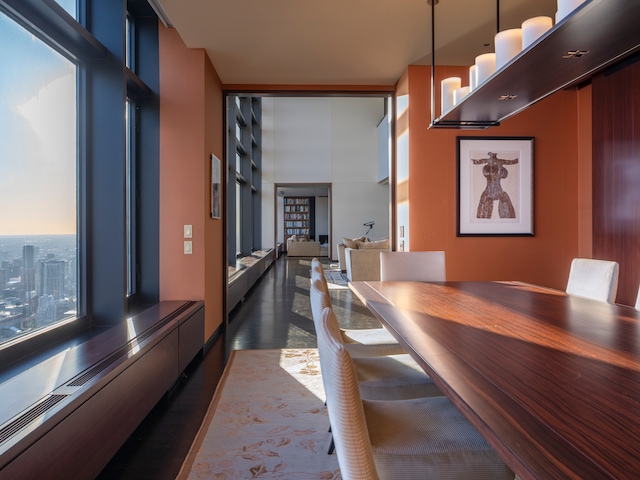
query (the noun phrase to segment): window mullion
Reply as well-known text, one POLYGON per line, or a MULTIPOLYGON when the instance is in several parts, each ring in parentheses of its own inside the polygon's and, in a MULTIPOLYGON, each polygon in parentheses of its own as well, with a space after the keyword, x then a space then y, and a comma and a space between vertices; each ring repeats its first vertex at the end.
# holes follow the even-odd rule
POLYGON ((0 10, 17 23, 68 58, 77 62, 85 62, 104 59, 109 56, 108 51, 94 36, 62 8, 59 4, 52 0, 0 0, 0 10))

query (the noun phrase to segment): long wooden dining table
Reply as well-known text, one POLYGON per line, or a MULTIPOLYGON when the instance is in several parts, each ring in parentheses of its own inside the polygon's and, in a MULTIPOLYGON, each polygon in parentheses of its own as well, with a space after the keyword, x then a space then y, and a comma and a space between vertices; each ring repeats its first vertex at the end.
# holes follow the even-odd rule
POLYGON ((426 371, 440 388, 521 478, 558 479, 640 478, 640 312, 630 307, 600 302, 568 295, 563 292, 519 282, 356 282, 349 283, 351 289, 426 371))

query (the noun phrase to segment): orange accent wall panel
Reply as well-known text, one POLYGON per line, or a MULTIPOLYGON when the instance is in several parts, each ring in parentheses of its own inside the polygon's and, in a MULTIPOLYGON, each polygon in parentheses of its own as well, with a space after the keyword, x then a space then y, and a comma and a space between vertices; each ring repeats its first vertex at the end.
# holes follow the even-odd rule
MULTIPOLYGON (((226 209, 221 209, 221 218, 217 219, 211 218, 211 169, 210 154, 213 153, 224 163, 223 144, 223 132, 224 104, 221 81, 211 62, 207 59, 205 66, 205 175, 201 180, 204 192, 205 258, 205 312, 206 316, 205 327, 205 340, 207 340, 223 322, 227 312, 224 307, 227 287, 227 276, 226 258, 224 246, 224 228, 226 209)), ((221 198, 226 198, 226 193, 224 187, 226 183, 226 168, 221 165, 221 184, 223 188, 221 198)))
POLYGON ((204 50, 187 48, 175 30, 159 26, 160 67, 160 300, 205 300, 205 342, 222 322, 224 288, 223 283, 223 220, 212 220, 210 213, 211 152, 222 158, 222 90, 220 81, 204 50), (192 225, 192 238, 184 239, 183 225, 192 225), (192 241, 192 254, 184 254, 184 240, 192 241))
MULTIPOLYGON (((410 66, 408 83, 409 99, 409 162, 410 250, 445 250, 447 257, 447 275, 450 280, 519 280, 561 289, 565 289, 571 260, 578 252, 579 171, 577 94, 575 90, 559 92, 495 127, 487 130, 472 130, 428 129, 430 121, 430 67, 410 66), (456 237, 457 183, 456 136, 531 136, 535 138, 534 165, 534 215, 535 237, 456 237)), ((435 86, 439 85, 442 78, 454 75, 462 77, 464 86, 468 70, 464 67, 437 67, 435 86)))

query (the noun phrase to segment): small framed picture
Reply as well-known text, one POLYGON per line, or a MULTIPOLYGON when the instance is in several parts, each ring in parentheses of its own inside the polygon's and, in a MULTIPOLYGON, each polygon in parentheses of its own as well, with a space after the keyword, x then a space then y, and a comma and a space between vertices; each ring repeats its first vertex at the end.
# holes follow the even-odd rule
POLYGON ((457 236, 534 236, 534 137, 457 137, 457 236))
POLYGON ((221 211, 221 161, 212 153, 211 158, 212 183, 211 217, 215 219, 220 219, 221 211))

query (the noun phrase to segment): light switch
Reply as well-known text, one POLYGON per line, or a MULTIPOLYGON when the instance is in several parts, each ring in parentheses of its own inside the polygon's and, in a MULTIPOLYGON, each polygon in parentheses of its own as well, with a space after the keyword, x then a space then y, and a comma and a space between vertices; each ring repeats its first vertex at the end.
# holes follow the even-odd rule
POLYGON ((192 238, 192 225, 184 225, 184 238, 192 238))
POLYGON ((192 242, 190 241, 184 241, 184 254, 192 254, 192 242))

